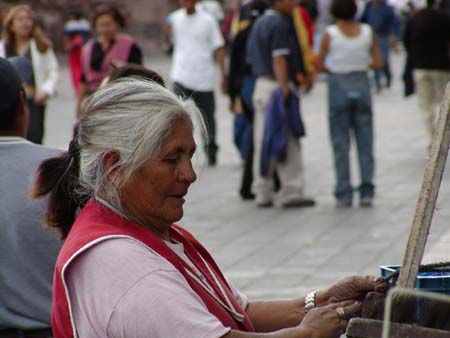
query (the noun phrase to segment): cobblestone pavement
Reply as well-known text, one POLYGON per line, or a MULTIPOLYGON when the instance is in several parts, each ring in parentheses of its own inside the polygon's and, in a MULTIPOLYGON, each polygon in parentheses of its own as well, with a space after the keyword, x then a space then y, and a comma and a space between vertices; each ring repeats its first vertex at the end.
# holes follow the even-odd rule
MULTIPOLYGON (((182 224, 194 233, 210 250, 230 280, 252 298, 281 298, 293 297, 326 285, 344 276, 355 274, 378 274, 378 266, 401 263, 426 163, 427 143, 426 136, 415 98, 403 99, 400 75, 402 71, 403 55, 394 55, 393 66, 395 77, 392 88, 374 96, 376 151, 376 199, 373 208, 336 209, 332 194, 334 177, 326 114, 326 90, 324 82, 318 82, 311 93, 303 97, 302 108, 308 136, 302 140, 307 194, 316 198, 317 206, 309 209, 257 209, 252 202, 244 202, 239 198, 238 191, 241 172, 241 162, 232 142, 232 119, 226 98, 218 92, 217 115, 220 150, 218 167, 200 169, 198 182, 191 188, 182 224)), ((67 68, 63 67, 59 95, 49 103, 45 144, 65 148, 70 140, 71 126, 74 120, 74 98, 70 85, 67 68)), ((450 180, 448 171, 444 176, 439 199, 427 247, 428 257, 450 258, 448 227, 449 221, 450 180)), ((159 55, 146 58, 146 65, 160 72, 168 79, 169 59, 159 55)), ((354 162, 352 173, 354 185, 358 183, 357 167, 354 162)))

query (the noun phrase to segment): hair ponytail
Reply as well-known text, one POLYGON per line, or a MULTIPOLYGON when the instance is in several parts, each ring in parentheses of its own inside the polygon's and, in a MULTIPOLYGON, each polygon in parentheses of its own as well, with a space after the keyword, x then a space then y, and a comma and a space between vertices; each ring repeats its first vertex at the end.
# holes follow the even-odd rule
POLYGON ((62 239, 66 238, 74 222, 78 208, 83 206, 89 197, 80 195, 79 166, 78 129, 78 125, 75 125, 73 139, 70 144, 69 151, 61 153, 59 156, 48 159, 42 162, 38 169, 35 181, 31 193, 31 197, 36 199, 44 197, 48 195, 48 206, 45 215, 44 222, 48 227, 56 229, 62 239))

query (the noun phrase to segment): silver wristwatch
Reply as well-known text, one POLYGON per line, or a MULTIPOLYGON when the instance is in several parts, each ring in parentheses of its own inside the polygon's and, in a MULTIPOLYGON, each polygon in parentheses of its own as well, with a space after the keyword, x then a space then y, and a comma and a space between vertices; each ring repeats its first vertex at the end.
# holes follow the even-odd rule
POLYGON ((306 313, 315 307, 315 297, 318 290, 315 290, 315 291, 308 293, 305 298, 305 313, 306 313))

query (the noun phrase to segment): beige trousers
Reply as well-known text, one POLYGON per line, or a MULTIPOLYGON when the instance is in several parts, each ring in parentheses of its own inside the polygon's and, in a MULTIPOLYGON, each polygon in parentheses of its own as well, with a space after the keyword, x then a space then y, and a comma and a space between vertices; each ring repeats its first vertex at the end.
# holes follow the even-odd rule
POLYGON ((289 128, 287 143, 286 161, 282 163, 271 159, 269 166, 268 173, 265 177, 260 174, 261 153, 264 133, 265 119, 265 113, 273 91, 279 87, 276 81, 266 78, 258 78, 256 82, 253 98, 253 102, 255 111, 254 122, 254 161, 253 168, 254 178, 252 190, 256 195, 273 195, 273 174, 276 168, 281 182, 281 189, 279 193, 279 197, 281 201, 302 196, 304 183, 303 176, 303 168, 301 148, 299 139, 293 136, 289 128))
POLYGON ((444 94, 447 83, 450 81, 450 71, 421 69, 414 69, 414 77, 419 108, 423 115, 425 126, 429 137, 430 143, 434 133, 439 105, 444 94))

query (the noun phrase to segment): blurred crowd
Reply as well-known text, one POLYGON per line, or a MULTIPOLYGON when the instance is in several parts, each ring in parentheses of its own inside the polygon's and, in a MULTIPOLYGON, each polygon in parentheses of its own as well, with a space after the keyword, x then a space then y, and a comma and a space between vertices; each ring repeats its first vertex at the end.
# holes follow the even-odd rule
MULTIPOLYGON (((217 66, 222 91, 230 97, 230 110, 235 113, 234 140, 244 162, 240 194, 243 199, 255 199, 258 206, 271 206, 275 191, 281 197, 281 205, 313 206, 314 200, 303 195, 304 186, 300 139, 305 133, 301 117, 287 126, 274 115, 265 114, 273 99, 269 99, 276 88, 281 89, 282 99, 294 98, 301 102, 300 95, 314 89, 314 81, 327 80, 329 87, 329 125, 334 157, 336 176, 335 195, 339 206, 351 206, 353 197, 349 167, 350 135, 354 134, 358 153, 361 181, 358 188, 362 205, 370 205, 376 188, 373 181, 372 88, 377 93, 390 88, 392 81, 390 53, 404 47, 406 56, 402 75, 405 97, 417 92, 419 107, 423 114, 430 143, 434 131, 435 111, 448 80, 449 0, 414 1, 356 0, 341 10, 330 0, 254 0, 222 3, 215 0, 179 0, 180 8, 168 14, 163 23, 162 34, 163 48, 172 59, 171 80, 175 94, 193 99, 203 114, 207 129, 203 144, 209 166, 216 166, 219 147, 216 140, 216 130, 214 86, 217 66), (283 38, 271 31, 285 33, 283 38), (280 2, 281 10, 272 8, 280 2), (356 72, 361 76, 359 80, 353 77, 356 72), (367 111, 363 120, 361 111, 367 111), (261 102, 258 97, 268 98, 261 102)), ((76 111, 79 119, 83 100, 97 90, 110 70, 128 64, 142 64, 145 54, 136 38, 124 32, 130 24, 114 4, 103 4, 96 7, 90 18, 75 7, 69 12, 64 30, 64 45, 78 102, 76 111)), ((42 143, 44 134, 46 101, 57 91, 58 65, 51 43, 38 23, 31 7, 19 4, 4 15, 0 55, 9 58, 21 56, 28 60, 32 67, 17 61, 24 80, 30 117, 27 139, 35 143, 42 143)), ((300 116, 300 104, 292 103, 298 108, 300 116)))

